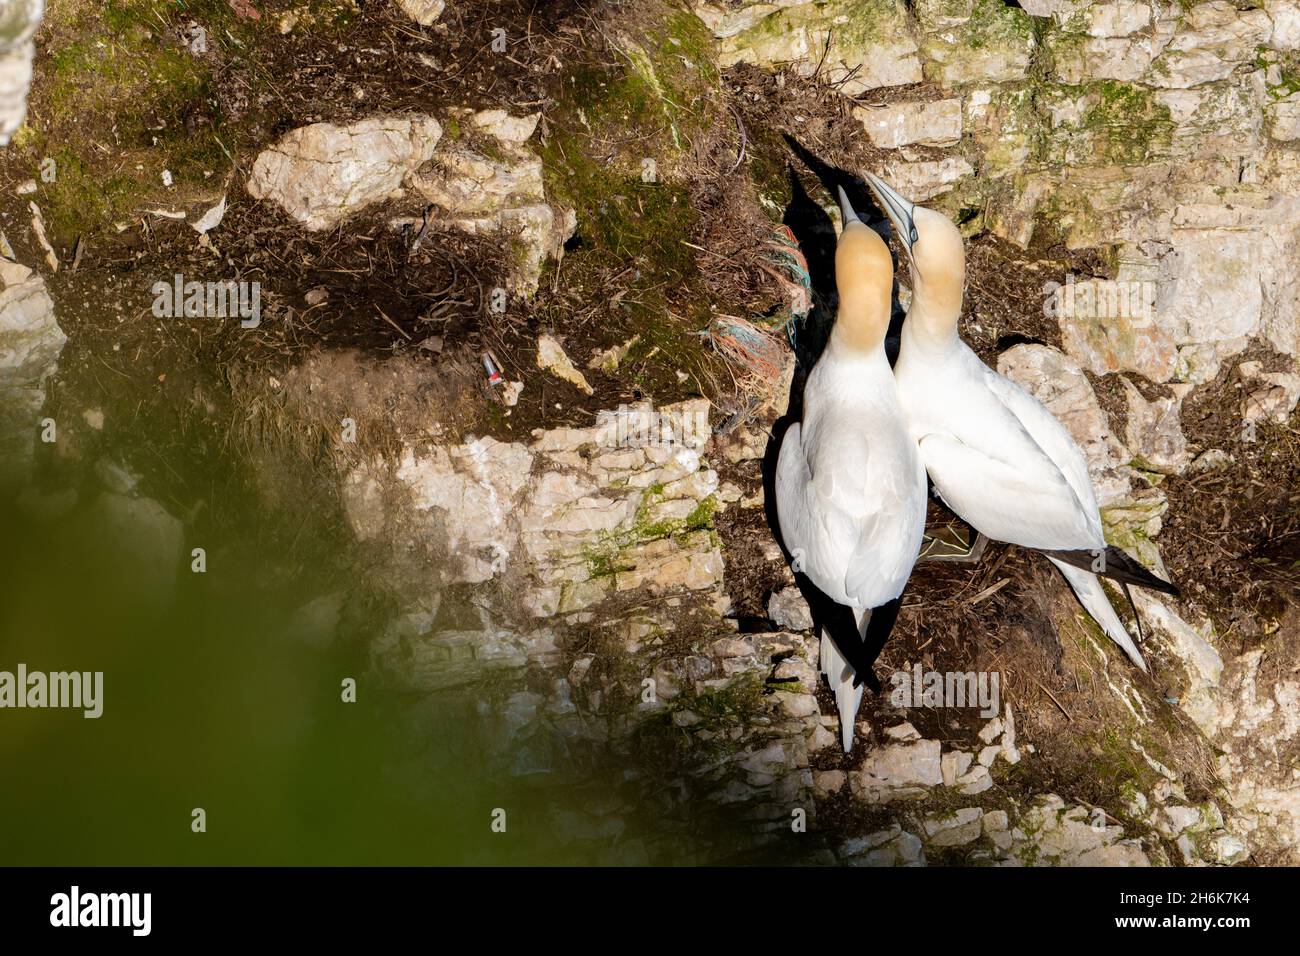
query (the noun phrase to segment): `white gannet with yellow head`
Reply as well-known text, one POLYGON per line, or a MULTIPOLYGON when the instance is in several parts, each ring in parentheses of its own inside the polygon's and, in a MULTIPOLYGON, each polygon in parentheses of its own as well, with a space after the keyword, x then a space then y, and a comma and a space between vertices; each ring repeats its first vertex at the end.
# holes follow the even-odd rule
POLYGON ((779 454, 775 480, 777 511, 781 535, 802 588, 811 582, 819 599, 812 608, 820 633, 820 668, 836 696, 843 748, 850 751, 864 683, 880 690, 871 667, 897 617, 903 591, 920 549, 926 508, 924 471, 917 448, 906 429, 897 387, 885 353, 884 340, 890 319, 893 263, 887 246, 878 234, 861 222, 840 190, 844 227, 837 244, 835 270, 840 305, 826 348, 804 384, 802 421, 787 429, 779 454))
POLYGON ((1106 595, 1098 576, 1176 594, 1176 587, 1156 577, 1122 551, 1105 543, 1096 497, 1082 451, 1059 421, 1034 397, 984 364, 958 335, 965 276, 964 244, 958 228, 942 213, 912 204, 879 178, 867 173, 868 185, 897 230, 911 267, 912 301, 901 334, 900 354, 894 369, 907 419, 930 477, 943 502, 969 524, 989 538, 1045 552, 1064 575, 1085 609, 1136 665, 1145 670, 1145 662, 1106 595))

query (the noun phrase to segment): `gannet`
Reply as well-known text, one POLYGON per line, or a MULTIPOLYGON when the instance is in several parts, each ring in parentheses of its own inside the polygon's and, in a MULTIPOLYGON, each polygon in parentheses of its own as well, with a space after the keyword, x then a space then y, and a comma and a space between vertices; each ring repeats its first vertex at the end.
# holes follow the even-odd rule
POLYGON ((820 634, 820 669, 835 694, 844 750, 850 752, 863 683, 880 689, 871 668, 896 619, 904 588, 920 549, 926 508, 925 475, 918 451, 905 426, 897 388, 883 345, 889 323, 893 266, 888 248, 880 236, 858 219, 841 188, 840 199, 845 224, 837 244, 834 266, 840 306, 828 342, 804 387, 802 420, 786 431, 777 462, 775 484, 780 533, 802 589, 808 582, 816 589, 812 609, 820 634))
POLYGON ((1126 589, 1130 583, 1177 595, 1177 587, 1156 577, 1121 550, 1105 543, 1098 505, 1082 451, 1057 419, 1024 389, 986 366, 957 335, 965 276, 964 246, 958 228, 943 214, 911 203, 878 177, 866 173, 868 183, 898 231, 910 265, 913 298, 901 335, 900 356, 894 370, 908 424, 937 493, 949 508, 986 537, 1041 551, 1060 569, 1085 609, 1137 666, 1146 671, 1146 663, 1104 592, 1098 574, 1114 579, 1126 589))

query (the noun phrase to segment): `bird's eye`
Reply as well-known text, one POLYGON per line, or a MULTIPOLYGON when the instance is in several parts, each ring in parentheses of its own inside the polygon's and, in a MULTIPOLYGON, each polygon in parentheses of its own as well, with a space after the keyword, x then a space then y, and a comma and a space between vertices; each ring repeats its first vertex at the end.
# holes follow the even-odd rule
POLYGON ((916 243, 919 239, 919 236, 917 230, 914 225, 913 225, 910 231, 910 239, 912 243, 916 243))

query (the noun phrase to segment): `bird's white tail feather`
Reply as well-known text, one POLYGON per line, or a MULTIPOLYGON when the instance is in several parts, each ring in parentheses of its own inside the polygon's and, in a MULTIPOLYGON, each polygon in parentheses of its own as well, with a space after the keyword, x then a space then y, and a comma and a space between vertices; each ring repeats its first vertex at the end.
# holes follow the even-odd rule
MULTIPOLYGON (((823 629, 820 641, 820 669, 834 692, 840 724, 842 745, 846 753, 851 752, 855 731, 856 717, 864 692, 864 685, 854 686, 855 671, 842 656, 834 642, 823 629)), ((866 623, 870 618, 870 611, 864 612, 855 611, 858 621, 860 635, 865 629, 866 623)))
POLYGON ((1143 658, 1110 602, 1099 577, 1092 572, 1068 565, 1054 559, 1048 559, 1060 569, 1083 606, 1104 631, 1125 653, 1137 666, 1146 671, 1147 667, 1143 658))

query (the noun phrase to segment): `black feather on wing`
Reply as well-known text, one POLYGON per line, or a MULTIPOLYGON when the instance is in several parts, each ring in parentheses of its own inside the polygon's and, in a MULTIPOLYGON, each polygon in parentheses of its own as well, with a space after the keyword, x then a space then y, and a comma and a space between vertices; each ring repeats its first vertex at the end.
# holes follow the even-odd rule
POLYGON ((1092 572, 1125 585, 1134 585, 1174 596, 1180 596, 1180 590, 1173 584, 1157 577, 1122 550, 1112 545, 1107 547, 1101 558, 1092 550, 1042 550, 1046 555, 1083 570, 1092 572))
POLYGON ((824 630, 855 673, 854 686, 865 683, 874 693, 881 693, 881 685, 874 671, 874 664, 895 624, 901 604, 901 597, 873 610, 869 619, 865 636, 860 635, 855 614, 852 608, 838 603, 826 596, 803 572, 794 574, 796 584, 808 605, 814 622, 814 630, 824 630))

